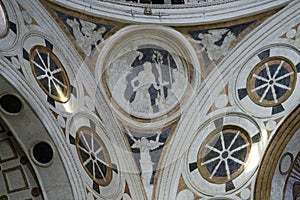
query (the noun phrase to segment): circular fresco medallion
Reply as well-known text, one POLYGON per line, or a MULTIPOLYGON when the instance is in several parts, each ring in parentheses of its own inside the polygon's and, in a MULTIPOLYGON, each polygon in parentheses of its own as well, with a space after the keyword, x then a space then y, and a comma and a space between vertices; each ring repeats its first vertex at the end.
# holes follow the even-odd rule
POLYGON ((88 127, 82 127, 77 131, 76 138, 76 147, 78 154, 79 158, 84 169, 91 179, 92 179, 97 183, 102 186, 106 186, 111 182, 112 178, 112 164, 109 156, 108 151, 104 143, 94 131, 88 127))
POLYGON ((103 50, 104 53, 98 58, 97 65, 99 67, 98 76, 102 78, 103 88, 110 100, 116 113, 125 118, 141 121, 154 120, 159 121, 161 116, 173 117, 177 115, 190 95, 195 83, 197 82, 193 65, 196 59, 196 55, 189 43, 182 35, 169 28, 153 26, 133 26, 124 29, 115 35, 106 44, 103 50))
POLYGON ((244 167, 247 163, 248 158, 251 147, 251 142, 249 137, 245 130, 236 126, 231 127, 224 127, 223 129, 214 131, 209 135, 201 146, 198 153, 198 157, 197 161, 198 169, 201 174, 207 181, 215 183, 225 183, 230 180, 236 177, 243 171, 244 167))
POLYGON ((30 64, 36 81, 46 94, 56 101, 64 103, 68 101, 70 97, 70 85, 68 77, 61 63, 55 54, 49 49, 43 46, 39 46, 39 45, 32 48, 30 54, 30 64))
POLYGON ((266 59, 261 62, 252 70, 247 79, 248 88, 247 86, 249 96, 252 100, 259 105, 264 106, 275 106, 285 101, 292 93, 294 89, 297 76, 296 70, 292 62, 287 59, 283 57, 271 57, 266 59))
POLYGON ((122 55, 115 60, 109 67, 104 75, 108 89, 117 105, 127 113, 138 118, 154 118, 169 112, 176 107, 188 86, 188 81, 187 62, 181 57, 172 53, 160 46, 148 45, 138 46, 133 50, 122 55))

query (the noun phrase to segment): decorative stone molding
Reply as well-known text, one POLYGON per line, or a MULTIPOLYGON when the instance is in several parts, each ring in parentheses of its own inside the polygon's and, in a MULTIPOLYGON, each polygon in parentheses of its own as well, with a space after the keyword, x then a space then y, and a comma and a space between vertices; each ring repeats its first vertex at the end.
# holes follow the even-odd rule
POLYGON ((151 5, 152 15, 144 15, 144 9, 150 5, 129 4, 112 1, 99 1, 93 0, 86 2, 78 0, 73 0, 72 2, 64 0, 58 0, 53 2, 73 10, 81 11, 91 15, 133 23, 158 23, 162 25, 174 25, 174 26, 210 23, 214 23, 218 22, 231 20, 264 12, 270 10, 282 7, 287 4, 291 0, 266 0, 262 1, 254 0, 225 1, 200 4, 184 5, 151 5))
POLYGON ((277 131, 276 135, 272 138, 266 151, 262 162, 259 170, 257 176, 254 194, 255 194, 254 198, 258 200, 267 199, 297 199, 299 196, 299 179, 300 181, 299 172, 299 148, 294 148, 299 144, 300 128, 300 106, 298 106, 284 121, 277 131))
POLYGON ((123 192, 125 185, 124 177, 122 179, 122 172, 120 167, 120 163, 116 154, 114 144, 112 144, 108 137, 105 129, 102 124, 99 123, 97 119, 85 113, 79 113, 72 117, 67 137, 70 143, 70 147, 78 165, 79 170, 82 176, 84 181, 89 189, 96 196, 105 199, 119 199, 123 192))
POLYGON ((185 161, 184 178, 189 188, 199 195, 214 196, 218 195, 223 196, 230 194, 237 190, 248 182, 257 169, 259 161, 263 154, 264 144, 266 140, 266 135, 261 129, 257 123, 249 117, 236 113, 227 113, 223 116, 219 116, 218 118, 209 120, 209 122, 204 122, 202 127, 198 130, 193 142, 188 151, 187 156, 184 160, 185 161))
MULTIPOLYGON (((24 99, 18 95, 18 93, 1 75, 1 89, 0 94, 13 94, 19 98, 22 105, 22 108, 20 112, 11 115, 8 111, 4 112, 1 108, 0 115, 10 129, 17 142, 21 147, 33 168, 35 173, 43 195, 45 199, 61 198, 64 199, 80 199, 78 193, 80 194, 80 190, 74 192, 73 187, 77 184, 76 177, 71 177, 70 170, 66 170, 65 166, 73 166, 68 164, 68 160, 63 159, 67 151, 60 146, 56 145, 56 138, 52 136, 48 132, 47 127, 45 127, 32 109, 24 99), (50 156, 51 158, 49 162, 41 164, 44 160, 37 159, 40 150, 37 149, 33 150, 34 146, 41 141, 46 141, 52 147, 52 155, 43 155, 44 157, 50 156)), ((14 188, 17 186, 9 186, 14 188)), ((5 106, 3 103, 1 107, 5 106)))
MULTIPOLYGON (((194 134, 199 126, 203 125, 206 120, 213 118, 218 114, 222 114, 226 115, 229 111, 238 111, 244 113, 248 112, 240 109, 236 102, 237 97, 233 86, 240 70, 244 64, 251 58, 253 54, 258 53, 260 49, 269 45, 276 47, 280 45, 278 38, 285 32, 299 23, 295 19, 299 14, 299 2, 294 2, 284 9, 283 12, 277 14, 267 20, 250 35, 237 45, 210 74, 202 86, 200 91, 194 101, 189 108, 192 112, 184 113, 173 136, 172 144, 166 150, 167 157, 165 157, 161 165, 165 167, 159 173, 157 187, 155 194, 155 199, 175 199, 178 191, 177 187, 181 178, 181 173, 177 171, 183 170, 184 162, 183 156, 187 154, 189 147, 194 141, 194 134), (220 92, 229 82, 229 100, 232 106, 230 108, 222 109, 206 114, 214 101, 220 92), (196 100, 201 99, 201 101, 196 100)), ((275 115, 273 116, 257 117, 251 117, 261 128, 264 133, 265 140, 263 148, 267 145, 267 129, 272 131, 280 124, 275 115), (264 128, 263 121, 268 122, 266 128, 264 128)), ((291 113, 293 108, 299 103, 299 98, 292 98, 293 104, 288 110, 287 108, 285 115, 291 113)), ((198 188, 197 193, 193 191, 195 195, 200 196, 200 191, 198 188)), ((281 56, 286 56, 283 50, 281 56)), ((269 133, 269 135, 275 134, 275 131, 269 133)), ((210 196, 217 196, 217 194, 210 194, 210 196)), ((242 191, 238 191, 233 194, 237 194, 242 191)), ((247 78, 244 75, 244 82, 247 78)), ((253 178, 249 181, 253 183, 253 178)), ((294 65, 298 63, 297 60, 294 65)))

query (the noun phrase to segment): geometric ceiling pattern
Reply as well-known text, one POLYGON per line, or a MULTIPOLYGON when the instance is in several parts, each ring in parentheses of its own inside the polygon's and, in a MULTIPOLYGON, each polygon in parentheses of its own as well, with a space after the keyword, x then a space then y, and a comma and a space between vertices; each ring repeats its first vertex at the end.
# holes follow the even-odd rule
POLYGON ((300 199, 299 111, 300 95, 300 3, 286 0, 258 1, 212 1, 186 2, 180 5, 163 4, 159 5, 112 1, 106 2, 93 0, 89 2, 47 1, 25 2, 20 0, 0 1, 0 189, 0 199, 110 199, 114 200, 161 199, 207 199, 249 200, 256 199, 300 199))
POLYGON ((19 146, 12 134, 7 128, 1 124, 5 124, 1 121, 0 129, 1 135, 0 146, 1 152, 0 159, 1 167, 1 188, 0 199, 19 199, 23 198, 30 199, 43 199, 40 188, 38 184, 37 178, 34 173, 31 165, 28 161, 28 159, 22 150, 19 146))

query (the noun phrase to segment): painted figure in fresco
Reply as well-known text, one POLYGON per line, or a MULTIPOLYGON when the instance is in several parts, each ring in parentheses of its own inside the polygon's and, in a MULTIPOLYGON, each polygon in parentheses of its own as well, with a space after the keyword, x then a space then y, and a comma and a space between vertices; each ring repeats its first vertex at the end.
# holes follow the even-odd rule
POLYGON ((140 150, 140 160, 139 160, 141 168, 142 174, 141 173, 142 179, 142 181, 147 193, 148 197, 151 195, 153 186, 150 184, 153 170, 153 164, 154 164, 151 159, 150 152, 151 151, 156 149, 165 144, 161 142, 159 142, 159 137, 160 139, 161 132, 157 134, 156 139, 155 141, 151 140, 146 139, 148 138, 143 137, 139 139, 138 140, 133 137, 127 129, 127 132, 129 136, 134 142, 131 147, 132 148, 136 148, 140 150))
MULTIPOLYGON (((138 98, 137 95, 138 92, 142 93, 143 96, 147 96, 146 98, 150 99, 151 101, 151 106, 155 106, 157 104, 156 100, 159 98, 160 94, 160 88, 155 79, 155 77, 153 73, 152 72, 152 64, 149 62, 145 62, 143 65, 144 70, 139 72, 138 75, 131 80, 131 84, 133 88, 133 93, 135 94, 135 98, 138 98)), ((154 107, 153 110, 156 111, 157 107, 154 107)), ((132 99, 131 103, 133 101, 132 99)), ((142 98, 144 97, 139 97, 142 98)))
POLYGON ((152 108, 153 113, 159 112, 159 105, 162 105, 167 98, 169 94, 168 93, 172 87, 172 83, 174 82, 172 69, 177 69, 176 63, 171 55, 168 51, 156 48, 143 48, 136 50, 140 53, 135 59, 131 65, 131 72, 126 78, 127 83, 127 87, 124 94, 126 99, 131 103, 134 101, 147 98, 152 108))
POLYGON ((96 24, 79 19, 79 23, 75 17, 72 21, 72 19, 67 19, 66 21, 73 29, 73 33, 77 43, 86 55, 90 55, 92 50, 92 45, 97 46, 98 42, 102 42, 103 40, 103 35, 106 31, 106 27, 102 27, 97 30, 95 30, 97 26, 96 24))
POLYGON ((200 42, 206 50, 211 60, 217 60, 222 56, 223 56, 228 52, 230 45, 236 38, 234 34, 228 29, 212 29, 214 30, 210 30, 206 33, 199 33, 198 38, 199 38, 201 42, 200 42))

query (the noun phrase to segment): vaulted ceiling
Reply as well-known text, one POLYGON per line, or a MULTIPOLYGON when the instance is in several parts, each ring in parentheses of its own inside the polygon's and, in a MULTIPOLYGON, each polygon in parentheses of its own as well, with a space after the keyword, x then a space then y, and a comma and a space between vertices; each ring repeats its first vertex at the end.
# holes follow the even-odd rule
POLYGON ((300 160, 299 155, 300 121, 300 1, 272 0, 184 1, 180 5, 165 0, 163 4, 148 4, 120 1, 42 0, 38 1, 2 0, 0 5, 0 200, 35 199, 106 199, 138 200, 145 199, 178 200, 207 199, 256 200, 300 199, 300 160))

